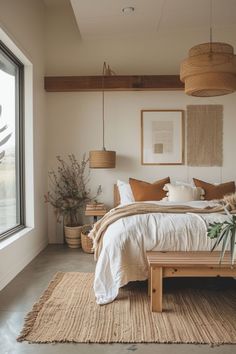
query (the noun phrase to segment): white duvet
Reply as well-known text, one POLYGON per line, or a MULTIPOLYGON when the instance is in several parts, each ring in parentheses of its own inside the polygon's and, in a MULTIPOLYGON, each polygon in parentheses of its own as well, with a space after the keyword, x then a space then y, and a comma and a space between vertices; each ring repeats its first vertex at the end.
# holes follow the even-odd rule
MULTIPOLYGON (((105 304, 111 302, 118 296, 119 288, 131 281, 144 280, 148 278, 148 269, 145 252, 150 250, 161 251, 187 251, 210 250, 214 241, 207 237, 207 226, 210 222, 226 220, 227 216, 220 214, 193 214, 189 213, 185 214, 155 213, 151 214, 134 215, 122 218, 110 225, 106 231, 103 238, 103 247, 98 259, 95 272, 94 288, 97 304, 105 304)), ((203 208, 207 206, 215 206, 213 202, 199 201, 183 203, 188 206, 203 208)), ((155 202, 159 205, 172 205, 181 203, 159 202, 155 202)))

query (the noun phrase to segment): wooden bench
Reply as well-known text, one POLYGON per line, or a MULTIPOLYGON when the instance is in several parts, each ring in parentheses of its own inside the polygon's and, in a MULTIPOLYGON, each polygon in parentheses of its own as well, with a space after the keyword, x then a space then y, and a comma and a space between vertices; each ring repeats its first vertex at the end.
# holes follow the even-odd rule
POLYGON ((146 253, 149 266, 149 294, 151 297, 151 308, 153 312, 162 312, 163 278, 170 277, 214 277, 218 276, 227 277, 236 277, 236 265, 231 268, 229 251, 227 252, 220 266, 219 262, 220 252, 199 251, 195 252, 159 252, 151 251, 146 253))

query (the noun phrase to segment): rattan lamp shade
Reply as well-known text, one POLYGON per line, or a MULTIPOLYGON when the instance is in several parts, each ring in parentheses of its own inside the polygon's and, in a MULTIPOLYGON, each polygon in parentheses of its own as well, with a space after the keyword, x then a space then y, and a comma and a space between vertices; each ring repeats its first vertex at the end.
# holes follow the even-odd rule
POLYGON ((181 81, 185 83, 185 93, 192 96, 205 97, 218 96, 228 94, 234 92, 236 89, 236 55, 234 55, 234 50, 232 46, 226 43, 213 42, 211 43, 207 43, 196 45, 189 50, 189 57, 181 63, 180 76, 181 81))
POLYGON ((96 150, 94 151, 90 151, 89 156, 89 160, 90 168, 102 168, 100 169, 107 168, 115 168, 116 164, 116 153, 115 151, 101 150, 96 150))

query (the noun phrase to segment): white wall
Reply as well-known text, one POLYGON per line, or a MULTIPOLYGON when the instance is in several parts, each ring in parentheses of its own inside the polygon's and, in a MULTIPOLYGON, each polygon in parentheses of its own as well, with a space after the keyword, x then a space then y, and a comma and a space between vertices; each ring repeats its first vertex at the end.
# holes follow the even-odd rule
MULTIPOLYGON (((206 99, 188 97, 182 92, 106 92, 105 99, 106 149, 114 149, 117 153, 117 169, 105 170, 91 170, 91 186, 93 190, 101 183, 103 191, 100 200, 112 207, 113 199, 113 185, 117 179, 127 180, 132 177, 152 182, 158 179, 168 176, 175 180, 190 181, 193 176, 211 182, 218 182, 236 179, 236 173, 234 155, 236 148, 235 134, 236 130, 236 94, 206 99), (141 166, 141 124, 140 109, 186 109, 187 104, 222 104, 224 108, 224 154, 223 167, 189 167, 185 165, 177 166, 141 166)), ((102 100, 101 93, 51 93, 47 94, 49 141, 49 166, 55 166, 55 156, 59 154, 65 157, 69 153, 73 152, 79 157, 93 149, 100 149, 102 144, 101 105, 102 100)), ((50 216, 49 231, 49 242, 56 242, 58 238, 55 227, 50 216)))
MULTIPOLYGON (((48 243, 47 234, 47 214, 43 196, 47 188, 47 136, 45 108, 44 73, 44 60, 45 52, 44 48, 45 38, 45 8, 42 0, 0 0, 0 26, 8 35, 33 65, 33 134, 34 138, 33 153, 34 170, 33 171, 35 178, 28 182, 33 185, 34 201, 34 217, 30 216, 31 222, 28 226, 34 224, 34 228, 30 232, 9 238, 0 242, 0 289, 3 287, 35 257, 48 243)), ((27 151, 27 156, 31 155, 31 151, 27 151)), ((32 213, 33 208, 26 214, 32 213)), ((31 108, 27 107, 28 113, 31 108)), ((29 139, 28 135, 25 139, 29 139)))

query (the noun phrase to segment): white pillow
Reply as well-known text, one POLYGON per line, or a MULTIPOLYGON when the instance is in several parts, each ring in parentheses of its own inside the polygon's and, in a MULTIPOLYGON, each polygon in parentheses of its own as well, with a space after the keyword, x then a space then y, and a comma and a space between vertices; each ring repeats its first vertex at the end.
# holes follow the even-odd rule
POLYGON ((119 180, 118 179, 117 184, 118 189, 120 196, 120 204, 128 204, 134 202, 136 202, 135 201, 132 190, 129 183, 119 180))
POLYGON ((172 202, 183 202, 194 201, 203 199, 203 197, 204 191, 199 187, 194 187, 186 185, 174 185, 169 183, 165 185, 163 189, 168 192, 167 193, 167 197, 163 199, 172 202))
POLYGON ((196 187, 195 186, 193 182, 188 183, 190 182, 181 181, 177 181, 173 184, 178 185, 183 185, 192 187, 196 187))

